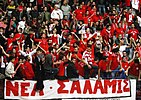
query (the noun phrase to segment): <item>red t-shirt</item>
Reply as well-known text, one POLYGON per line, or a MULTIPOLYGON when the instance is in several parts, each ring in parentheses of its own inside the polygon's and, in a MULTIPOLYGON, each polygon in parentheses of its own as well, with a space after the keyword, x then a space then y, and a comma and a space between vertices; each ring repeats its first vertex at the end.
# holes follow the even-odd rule
POLYGON ((35 42, 41 42, 40 45, 45 51, 48 51, 48 43, 47 39, 34 39, 35 42))
POLYGON ((130 74, 138 77, 139 75, 139 70, 141 70, 141 64, 136 64, 133 62, 131 62, 130 65, 129 75, 130 74))
POLYGON ((139 57, 141 57, 141 46, 137 46, 136 48, 136 52, 137 50, 139 54, 139 57))
POLYGON ((124 34, 123 28, 116 28, 116 37, 119 37, 117 36, 122 35, 123 38, 124 34))
POLYGON ((34 77, 34 73, 32 67, 32 66, 27 60, 25 63, 21 65, 22 72, 23 76, 27 79, 33 79, 34 77))
POLYGON ((115 70, 118 66, 120 63, 119 62, 121 61, 121 57, 120 54, 117 55, 113 53, 109 56, 109 60, 112 61, 111 64, 110 68, 112 69, 110 70, 115 70))
POLYGON ((107 71, 106 70, 109 64, 109 61, 100 60, 99 64, 99 68, 103 71, 107 71))
POLYGON ((130 7, 130 1, 132 0, 125 0, 125 3, 127 7, 130 7))
POLYGON ((62 61, 59 66, 58 68, 59 70, 57 75, 60 76, 65 76, 65 69, 64 62, 62 61))
POLYGON ((20 33, 15 34, 15 36, 14 36, 14 40, 19 39, 18 42, 20 42, 21 43, 25 38, 24 38, 24 34, 20 33), (20 39, 19 38, 20 38, 20 39))
POLYGON ((82 10, 84 9, 76 9, 74 13, 76 14, 76 19, 79 20, 83 20, 83 14, 86 13, 82 10))
POLYGON ((55 35, 53 34, 51 38, 52 42, 53 43, 54 43, 58 45, 59 43, 58 42, 58 38, 59 38, 57 34, 55 35))
POLYGON ((8 38, 7 41, 7 50, 6 51, 12 50, 13 46, 12 48, 12 43, 16 40, 13 38, 8 38))
POLYGON ((137 40, 139 32, 137 29, 130 29, 128 32, 129 36, 130 34, 133 39, 134 37, 134 40, 137 40))
POLYGON ((126 71, 129 66, 129 63, 127 62, 122 62, 122 68, 126 71))

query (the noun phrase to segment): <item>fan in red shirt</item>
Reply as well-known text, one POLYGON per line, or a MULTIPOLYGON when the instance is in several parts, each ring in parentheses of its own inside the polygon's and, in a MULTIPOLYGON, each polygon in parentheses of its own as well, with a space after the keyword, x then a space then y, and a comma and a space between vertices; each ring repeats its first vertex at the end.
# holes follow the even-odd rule
POLYGON ((80 5, 79 8, 74 11, 74 13, 76 16, 76 18, 78 21, 83 20, 83 14, 86 12, 82 9, 82 5, 80 5))
POLYGON ((112 39, 113 35, 112 31, 111 26, 108 25, 107 28, 104 27, 100 34, 101 34, 102 37, 106 45, 107 44, 112 41, 109 41, 109 39, 112 39))
POLYGON ((118 23, 118 27, 116 29, 116 37, 119 37, 117 36, 122 35, 123 38, 124 36, 124 32, 122 26, 121 28, 121 23, 118 23))
POLYGON ((112 71, 111 76, 112 74, 112 79, 117 78, 115 76, 117 72, 122 71, 121 58, 120 54, 119 53, 119 48, 116 46, 114 46, 112 50, 112 53, 109 58, 110 61, 109 66, 109 71, 113 70, 112 71))
POLYGON ((141 46, 140 42, 135 43, 137 44, 136 49, 136 50, 139 54, 140 59, 141 57, 141 46))
POLYGON ((24 60, 23 58, 23 64, 21 66, 21 71, 24 78, 28 80, 33 79, 34 79, 34 75, 35 77, 34 72, 32 68, 32 64, 30 64, 29 59, 30 61, 30 57, 27 56, 27 58, 26 56, 24 60))
POLYGON ((132 10, 130 8, 129 10, 126 14, 126 18, 128 23, 128 27, 129 26, 132 24, 134 17, 132 13, 132 10))
POLYGON ((9 36, 9 38, 7 38, 2 34, 1 34, 4 39, 7 40, 7 48, 6 52, 11 51, 13 47, 12 46, 14 41, 15 41, 14 37, 14 33, 11 33, 9 36))
POLYGON ((139 31, 136 29, 135 30, 135 25, 133 23, 132 26, 130 27, 132 27, 128 32, 129 36, 135 40, 135 42, 138 38, 139 31))
POLYGON ((103 56, 103 58, 104 59, 100 60, 99 65, 98 74, 98 78, 99 80, 101 76, 102 79, 106 79, 109 78, 108 74, 109 76, 108 68, 109 64, 109 60, 107 56, 103 56))
POLYGON ((59 56, 59 60, 55 62, 54 63, 55 67, 59 68, 58 69, 58 73, 56 77, 56 78, 60 80, 64 80, 67 79, 66 74, 66 68, 65 70, 66 64, 65 65, 66 60, 66 56, 65 58, 64 54, 60 53, 59 56))
POLYGON ((94 15, 92 19, 93 19, 93 22, 101 21, 103 19, 98 10, 96 13, 96 15, 94 15))
POLYGON ((122 59, 121 66, 122 64, 123 72, 125 72, 121 75, 124 75, 121 77, 125 78, 129 75, 128 74, 130 68, 130 64, 134 59, 135 55, 130 61, 128 61, 126 56, 123 56, 122 59))
POLYGON ((82 54, 78 51, 78 46, 74 47, 74 50, 71 56, 71 58, 76 59, 75 64, 74 62, 77 72, 78 70, 78 74, 81 76, 84 76, 84 70, 82 66, 81 67, 82 61, 81 63, 82 58, 82 54))
POLYGON ((129 77, 131 79, 140 79, 141 73, 141 65, 139 61, 139 59, 134 59, 134 61, 130 63, 129 77))
POLYGON ((56 45, 54 44, 59 45, 59 40, 60 36, 61 35, 57 34, 57 29, 55 27, 52 31, 53 35, 51 36, 52 44, 54 45, 56 45))
POLYGON ((44 32, 41 37, 41 39, 36 39, 35 37, 34 41, 37 42, 41 43, 40 44, 40 46, 44 51, 46 54, 48 50, 48 39, 46 38, 46 34, 44 32))
POLYGON ((19 28, 18 31, 19 32, 15 34, 14 39, 15 40, 16 40, 20 43, 24 42, 22 41, 25 40, 24 34, 21 32, 23 31, 22 28, 19 28))

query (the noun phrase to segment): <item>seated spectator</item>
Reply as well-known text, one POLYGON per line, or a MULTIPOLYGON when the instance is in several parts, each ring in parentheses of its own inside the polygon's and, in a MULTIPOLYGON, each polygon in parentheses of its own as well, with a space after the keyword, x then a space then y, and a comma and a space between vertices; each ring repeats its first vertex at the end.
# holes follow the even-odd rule
POLYGON ((98 62, 98 58, 97 60, 96 57, 94 62, 94 58, 92 54, 91 47, 92 46, 87 46, 87 48, 84 52, 82 57, 83 59, 84 65, 85 63, 84 68, 84 79, 88 79, 90 76, 90 70, 94 69, 94 71, 92 77, 96 77, 96 76, 98 72, 98 65, 96 63, 98 62))
POLYGON ((107 56, 103 56, 103 59, 99 61, 99 65, 98 74, 98 78, 99 80, 101 76, 102 79, 106 79, 110 78, 110 72, 108 72, 108 66, 110 61, 109 60, 107 56))

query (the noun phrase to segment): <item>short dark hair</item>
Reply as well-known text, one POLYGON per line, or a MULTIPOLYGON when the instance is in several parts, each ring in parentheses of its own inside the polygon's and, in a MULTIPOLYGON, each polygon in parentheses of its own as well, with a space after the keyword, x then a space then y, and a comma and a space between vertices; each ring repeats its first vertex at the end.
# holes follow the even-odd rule
POLYGON ((10 56, 9 58, 9 62, 10 61, 15 58, 14 56, 10 56))

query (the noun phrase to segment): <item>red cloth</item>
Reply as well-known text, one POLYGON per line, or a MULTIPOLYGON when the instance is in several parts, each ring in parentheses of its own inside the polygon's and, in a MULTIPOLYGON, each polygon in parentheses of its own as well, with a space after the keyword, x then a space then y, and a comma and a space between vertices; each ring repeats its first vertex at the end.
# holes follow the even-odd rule
POLYGON ((41 42, 40 45, 45 51, 48 51, 48 43, 47 39, 34 39, 35 42, 41 42))
POLYGON ((34 77, 34 73, 32 67, 32 65, 27 61, 23 64, 22 64, 21 68, 23 76, 25 77, 23 78, 29 79, 33 79, 34 77))
POLYGON ((59 66, 58 68, 59 70, 57 75, 60 76, 65 76, 65 69, 64 62, 62 61, 59 66))
POLYGON ((125 70, 127 70, 128 66, 129 68, 129 63, 127 62, 122 62, 122 68, 125 70))
POLYGON ((130 7, 130 0, 125 0, 125 5, 128 7, 130 7))
POLYGON ((99 68, 103 71, 106 71, 109 64, 109 61, 100 60, 99 64, 99 68))
POLYGON ((14 38, 8 38, 7 41, 7 50, 5 51, 9 51, 12 50, 13 47, 12 44, 15 40, 14 38))
POLYGON ((126 13, 126 16, 125 14, 128 24, 129 27, 132 23, 134 18, 134 16, 132 14, 126 13))
POLYGON ((37 4, 40 5, 44 4, 43 3, 43 0, 37 0, 37 4))
POLYGON ((141 57, 141 46, 137 46, 136 49, 136 50, 139 54, 140 59, 141 57))
POLYGON ((138 77, 139 75, 139 70, 141 70, 141 64, 136 64, 133 62, 131 62, 130 65, 129 75, 130 74, 138 77))
POLYGON ((124 37, 124 33, 123 28, 116 28, 116 37, 119 37, 117 36, 122 35, 122 37, 124 37))
POLYGON ((18 41, 20 44, 21 42, 26 39, 24 38, 24 34, 21 33, 16 33, 14 37, 14 40, 16 40, 19 39, 18 41), (20 39, 19 39, 20 38, 20 39))
POLYGON ((51 38, 52 42, 53 43, 54 43, 58 45, 59 43, 58 42, 58 38, 59 38, 57 34, 55 35, 53 34, 51 38))
POLYGON ((118 66, 120 63, 119 62, 121 61, 121 57, 120 54, 117 55, 113 53, 109 56, 109 60, 112 61, 111 64, 110 68, 111 70, 115 70, 118 66))
POLYGON ((83 14, 85 13, 83 9, 77 9, 73 12, 76 14, 76 19, 79 20, 83 20, 83 14))
POLYGON ((137 40, 139 32, 137 29, 130 29, 128 32, 129 35, 133 38, 135 39, 133 40, 137 40))
POLYGON ((20 12, 24 11, 23 10, 23 6, 21 5, 18 7, 20 12))

